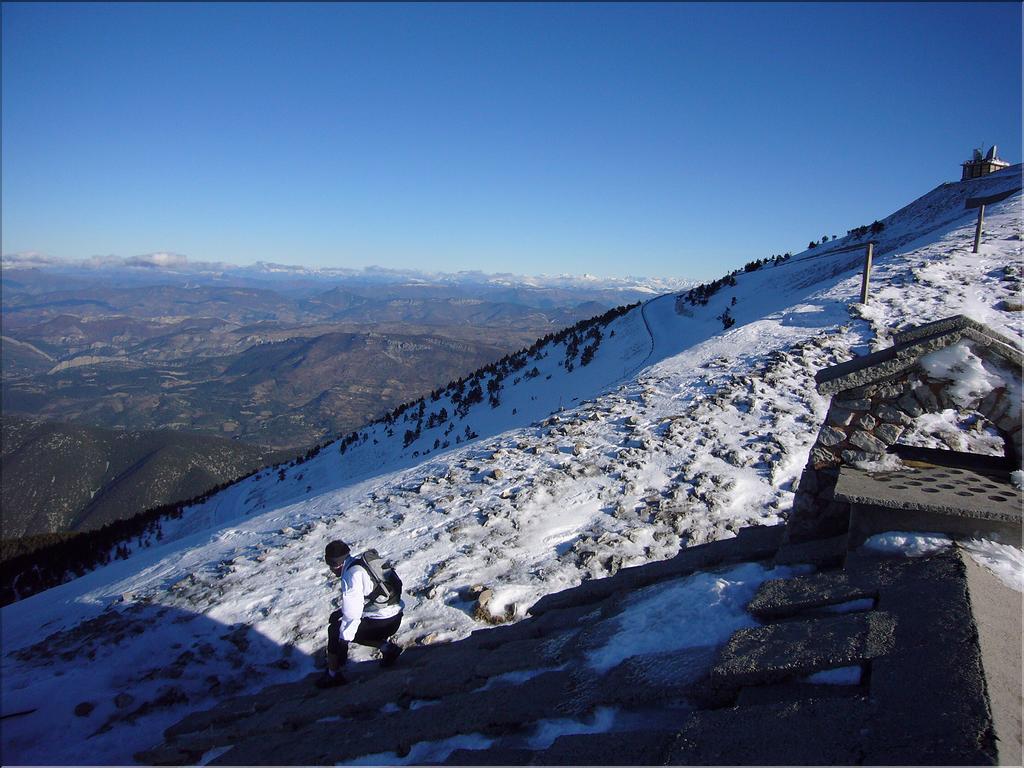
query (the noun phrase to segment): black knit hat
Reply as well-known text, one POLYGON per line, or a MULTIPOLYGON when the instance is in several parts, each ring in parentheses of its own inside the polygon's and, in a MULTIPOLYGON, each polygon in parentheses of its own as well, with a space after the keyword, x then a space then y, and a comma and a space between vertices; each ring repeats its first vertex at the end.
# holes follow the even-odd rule
POLYGON ((340 560, 347 557, 351 550, 348 544, 340 540, 333 540, 326 545, 325 552, 325 561, 330 562, 340 560))

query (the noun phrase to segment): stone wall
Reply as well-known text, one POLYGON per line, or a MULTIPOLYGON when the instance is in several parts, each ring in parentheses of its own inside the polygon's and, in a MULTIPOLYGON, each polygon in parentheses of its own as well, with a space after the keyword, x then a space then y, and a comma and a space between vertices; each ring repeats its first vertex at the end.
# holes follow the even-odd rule
MULTIPOLYGON (((994 389, 986 397, 967 403, 954 401, 949 381, 931 379, 919 365, 882 381, 837 392, 834 396, 824 423, 813 446, 797 489, 790 521, 789 538, 795 541, 838 535, 845 532, 849 516, 849 504, 833 500, 833 493, 840 466, 882 459, 889 447, 895 444, 917 417, 927 412, 938 412, 949 408, 978 412, 1000 431, 1004 439, 1007 456, 1012 455, 1014 464, 1019 465, 1022 457, 1020 405, 1006 388, 994 389)), ((977 351, 983 358, 990 358, 986 350, 977 351)), ((990 361, 1002 365, 1006 362, 992 357, 990 361)))

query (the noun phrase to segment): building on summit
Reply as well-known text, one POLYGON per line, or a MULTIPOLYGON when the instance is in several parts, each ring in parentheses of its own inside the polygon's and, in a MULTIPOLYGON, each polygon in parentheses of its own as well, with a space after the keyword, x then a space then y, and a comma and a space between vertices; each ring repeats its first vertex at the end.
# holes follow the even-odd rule
POLYGON ((993 145, 983 158, 981 148, 974 149, 972 159, 961 164, 963 169, 962 181, 977 178, 1003 169, 1010 166, 1010 163, 997 157, 997 146, 993 145))

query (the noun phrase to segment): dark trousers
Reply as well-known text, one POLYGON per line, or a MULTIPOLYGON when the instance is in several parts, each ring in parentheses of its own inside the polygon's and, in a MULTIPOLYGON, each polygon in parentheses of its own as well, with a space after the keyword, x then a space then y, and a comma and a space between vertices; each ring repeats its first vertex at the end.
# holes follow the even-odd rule
MULTIPOLYGON (((393 617, 385 619, 362 618, 353 641, 358 644, 378 648, 399 630, 404 613, 400 612, 393 617)), ((327 649, 328 653, 338 656, 343 663, 347 659, 347 655, 349 642, 341 638, 341 624, 342 612, 339 608, 330 615, 328 627, 328 642, 327 649)))

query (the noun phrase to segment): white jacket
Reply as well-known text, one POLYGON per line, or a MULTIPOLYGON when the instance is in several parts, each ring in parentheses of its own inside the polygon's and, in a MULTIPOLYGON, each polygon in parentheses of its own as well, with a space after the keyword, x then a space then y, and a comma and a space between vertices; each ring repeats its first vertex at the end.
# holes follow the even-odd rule
POLYGON ((402 603, 383 606, 364 613, 365 598, 376 589, 373 580, 362 566, 353 565, 355 558, 350 557, 342 574, 342 605, 341 638, 346 641, 353 641, 362 618, 373 619, 388 619, 402 611, 402 603))

